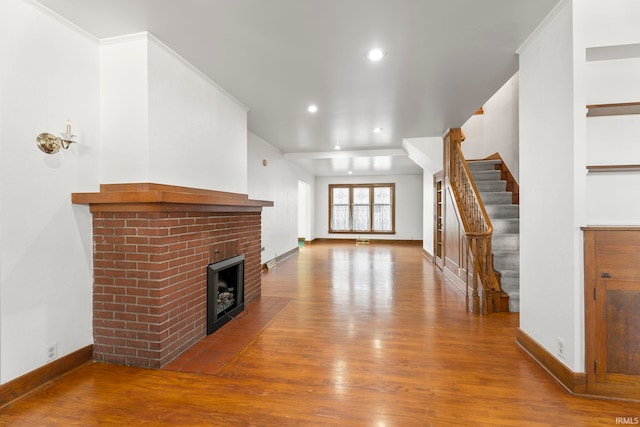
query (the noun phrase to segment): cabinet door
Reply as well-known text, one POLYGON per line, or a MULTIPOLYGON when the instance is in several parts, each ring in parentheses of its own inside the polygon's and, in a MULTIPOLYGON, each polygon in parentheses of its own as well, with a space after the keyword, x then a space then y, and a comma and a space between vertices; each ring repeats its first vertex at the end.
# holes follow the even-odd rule
POLYGON ((587 366, 587 387, 590 392, 612 396, 619 396, 640 398, 640 281, 624 281, 605 278, 597 280, 594 294, 595 310, 595 348, 593 366, 587 366))

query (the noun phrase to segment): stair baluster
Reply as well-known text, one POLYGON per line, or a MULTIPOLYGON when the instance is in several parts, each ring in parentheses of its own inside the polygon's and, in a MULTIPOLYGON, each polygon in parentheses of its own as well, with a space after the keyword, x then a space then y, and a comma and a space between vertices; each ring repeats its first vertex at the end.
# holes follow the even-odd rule
MULTIPOLYGON (((468 249, 469 265, 473 266, 471 282, 471 295, 467 295, 467 305, 472 312, 477 313, 488 314, 500 310, 500 299, 501 291, 499 281, 493 267, 491 240, 493 228, 485 209, 462 152, 461 146, 464 136, 460 128, 450 130, 445 140, 449 163, 446 168, 447 178, 459 209, 468 249)), ((469 277, 467 273, 466 278, 468 290, 469 277)))

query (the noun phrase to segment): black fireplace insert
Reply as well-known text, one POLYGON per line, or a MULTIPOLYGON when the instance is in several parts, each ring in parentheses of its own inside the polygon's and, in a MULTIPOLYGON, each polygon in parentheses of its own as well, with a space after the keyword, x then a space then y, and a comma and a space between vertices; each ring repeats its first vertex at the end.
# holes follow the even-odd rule
POLYGON ((211 334, 221 327, 244 310, 244 255, 239 255, 207 266, 207 334, 211 334))

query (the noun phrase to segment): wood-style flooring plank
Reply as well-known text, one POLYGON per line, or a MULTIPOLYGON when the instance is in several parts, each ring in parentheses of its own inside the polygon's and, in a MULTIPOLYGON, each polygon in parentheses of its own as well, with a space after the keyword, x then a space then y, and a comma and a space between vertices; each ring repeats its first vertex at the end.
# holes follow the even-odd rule
POLYGON ((584 398, 570 395, 514 343, 519 315, 507 312, 481 317, 465 312, 464 297, 423 257, 420 247, 382 244, 358 245, 310 244, 263 275, 263 295, 291 298, 291 302, 216 376, 89 363, 0 409, 0 424, 16 426, 48 425, 295 426, 593 426, 616 425, 616 417, 640 417, 640 404, 584 398))

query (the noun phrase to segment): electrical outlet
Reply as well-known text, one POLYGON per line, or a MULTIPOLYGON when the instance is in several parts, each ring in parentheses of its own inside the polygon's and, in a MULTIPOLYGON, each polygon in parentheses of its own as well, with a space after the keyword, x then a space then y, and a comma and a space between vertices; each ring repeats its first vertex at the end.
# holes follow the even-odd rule
POLYGON ((557 352, 559 357, 563 359, 565 358, 565 342, 562 338, 558 337, 557 340, 558 348, 557 352))
POLYGON ((57 358, 57 344, 55 343, 46 347, 46 359, 47 361, 51 361, 57 358))

